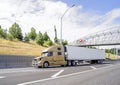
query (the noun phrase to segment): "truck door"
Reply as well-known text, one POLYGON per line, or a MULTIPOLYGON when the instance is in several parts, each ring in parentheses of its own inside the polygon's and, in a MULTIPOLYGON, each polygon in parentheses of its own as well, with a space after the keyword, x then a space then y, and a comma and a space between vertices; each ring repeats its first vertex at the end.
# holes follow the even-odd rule
POLYGON ((63 65, 65 61, 64 56, 64 52, 61 48, 57 48, 57 51, 55 52, 54 61, 55 59, 55 64, 58 65, 63 65))
POLYGON ((55 64, 55 60, 54 57, 55 57, 53 52, 48 52, 48 56, 47 54, 48 58, 48 60, 51 65, 54 65, 55 64))

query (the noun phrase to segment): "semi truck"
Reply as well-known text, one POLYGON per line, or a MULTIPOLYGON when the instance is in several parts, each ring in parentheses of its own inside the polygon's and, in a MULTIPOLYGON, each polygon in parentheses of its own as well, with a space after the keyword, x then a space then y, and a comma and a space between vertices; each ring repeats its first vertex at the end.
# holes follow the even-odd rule
POLYGON ((46 68, 50 66, 60 65, 61 66, 71 66, 80 65, 78 64, 85 61, 88 62, 92 64, 97 63, 102 63, 105 58, 105 50, 96 49, 81 47, 67 45, 65 46, 59 45, 57 46, 53 46, 46 49, 42 51, 41 55, 40 56, 33 59, 32 64, 33 66, 38 67, 42 67, 46 68))

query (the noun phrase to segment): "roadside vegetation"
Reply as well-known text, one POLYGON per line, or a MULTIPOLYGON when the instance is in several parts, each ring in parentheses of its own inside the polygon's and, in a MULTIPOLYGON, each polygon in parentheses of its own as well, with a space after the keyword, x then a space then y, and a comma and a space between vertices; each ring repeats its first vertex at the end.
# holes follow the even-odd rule
MULTIPOLYGON (((111 48, 113 49, 105 49, 105 54, 106 52, 105 57, 107 59, 114 60, 118 59, 116 60, 120 60, 120 55, 116 56, 116 53, 115 48, 111 48)), ((97 49, 96 47, 92 46, 88 46, 88 48, 97 49)))
MULTIPOLYGON (((60 44, 60 40, 57 37, 57 31, 55 25, 54 28, 55 34, 54 41, 51 40, 47 32, 43 33, 40 32, 42 31, 36 32, 36 31, 34 27, 31 27, 31 31, 27 33, 23 34, 22 31, 22 30, 19 25, 20 24, 17 24, 16 22, 12 24, 10 28, 9 26, 9 30, 5 29, 3 29, 0 25, 0 54, 7 54, 20 55, 24 55, 39 56, 41 54, 42 50, 43 50, 47 47, 55 45, 60 44)), ((114 49, 107 49, 105 50, 106 54, 106 58, 109 59, 116 59, 115 55, 113 54, 115 54, 114 49)), ((68 44, 67 40, 63 40, 62 43, 64 45, 68 44)), ((91 48, 97 49, 94 47, 88 47, 91 48)), ((120 56, 118 56, 118 59, 120 59, 120 56)))
MULTIPOLYGON (((27 33, 26 32, 23 36, 22 30, 19 25, 18 23, 17 25, 16 21, 10 28, 9 26, 9 30, 5 29, 7 30, 3 29, 0 25, 0 38, 12 41, 20 41, 28 43, 32 41, 33 41, 37 44, 42 46, 47 47, 57 44, 60 44, 60 41, 57 37, 57 31, 55 26, 54 25, 55 32, 55 36, 54 41, 51 40, 47 32, 43 33, 39 32, 41 31, 37 32, 36 33, 36 29, 33 27, 31 27, 31 31, 27 33)), ((66 39, 65 41, 64 39, 62 42, 63 45, 66 45, 67 43, 66 39)))
POLYGON ((27 43, 19 41, 13 41, 2 39, 0 39, 0 54, 6 54, 21 55, 25 55, 36 56, 34 57, 39 56, 40 56, 40 55, 42 51, 43 50, 47 47, 45 47, 41 46, 35 43, 36 42, 31 42, 27 43))
POLYGON ((107 53, 106 54, 106 59, 110 60, 108 59, 113 60, 120 60, 120 55, 116 56, 115 54, 107 53))
MULTIPOLYGON (((31 31, 27 33, 23 34, 22 31, 21 27, 16 22, 12 24, 10 28, 9 26, 9 30, 5 29, 3 29, 0 25, 0 54, 7 54, 22 55, 26 55, 39 56, 42 50, 46 48, 47 47, 55 45, 60 44, 60 40, 57 37, 57 31, 55 26, 54 25, 55 32, 55 36, 54 41, 51 40, 47 32, 43 33, 39 32, 41 31, 37 32, 36 33, 36 29, 33 27, 31 27, 31 31)), ((65 45, 67 44, 67 41, 65 40, 63 40, 62 44, 65 45)))

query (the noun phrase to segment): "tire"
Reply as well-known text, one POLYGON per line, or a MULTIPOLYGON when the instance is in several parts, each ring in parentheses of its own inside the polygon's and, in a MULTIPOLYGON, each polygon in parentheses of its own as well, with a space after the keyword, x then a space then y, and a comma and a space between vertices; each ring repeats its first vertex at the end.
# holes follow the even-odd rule
POLYGON ((44 68, 48 68, 49 67, 49 63, 48 62, 44 62, 43 67, 44 68))
POLYGON ((75 66, 76 64, 76 62, 74 61, 72 61, 72 66, 75 66))
POLYGON ((41 68, 41 66, 36 66, 36 68, 41 68))
POLYGON ((65 65, 61 65, 61 67, 65 67, 65 65))
POLYGON ((67 61, 67 66, 71 66, 71 61, 67 61))
POLYGON ((91 60, 90 63, 91 64, 95 64, 97 62, 95 60, 91 60))
POLYGON ((102 64, 103 62, 103 60, 98 60, 98 64, 102 64))
POLYGON ((95 64, 99 64, 99 60, 95 60, 95 64))

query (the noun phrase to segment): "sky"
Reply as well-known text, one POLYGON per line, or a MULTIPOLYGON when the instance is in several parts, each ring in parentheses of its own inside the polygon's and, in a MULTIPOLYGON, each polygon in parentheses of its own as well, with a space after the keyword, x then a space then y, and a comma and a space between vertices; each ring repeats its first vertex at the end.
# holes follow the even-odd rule
POLYGON ((120 0, 60 0, 63 1, 65 3, 66 3, 70 6, 73 4, 77 5, 81 5, 85 8, 82 8, 87 11, 89 10, 92 11, 90 10, 97 11, 98 11, 103 14, 104 13, 108 12, 115 8, 119 8, 120 6, 119 7, 120 1, 120 0))
POLYGON ((51 39, 53 40, 55 36, 54 33, 54 26, 55 26, 57 30, 58 38, 60 38, 60 34, 61 22, 60 22, 62 15, 63 17, 64 12, 65 14, 63 18, 62 19, 62 27, 63 31, 62 32, 62 36, 64 40, 68 40, 68 42, 72 42, 73 41, 89 34, 104 30, 109 29, 111 29, 111 27, 118 26, 120 23, 120 0, 0 0, 0 25, 5 29, 9 29, 14 22, 18 23, 20 26, 22 30, 23 34, 30 32, 31 27, 33 27, 36 29, 36 33, 37 32, 41 31, 42 33, 47 32, 51 39), (65 12, 68 8, 69 9, 66 13, 65 12), (75 5, 74 7, 70 7, 73 5, 75 5))

